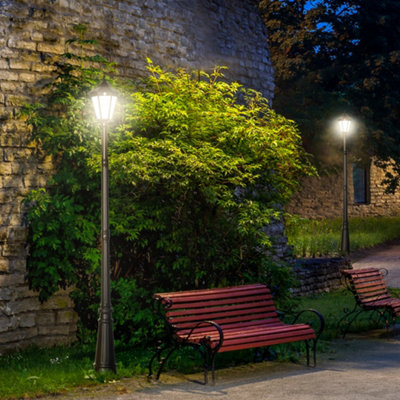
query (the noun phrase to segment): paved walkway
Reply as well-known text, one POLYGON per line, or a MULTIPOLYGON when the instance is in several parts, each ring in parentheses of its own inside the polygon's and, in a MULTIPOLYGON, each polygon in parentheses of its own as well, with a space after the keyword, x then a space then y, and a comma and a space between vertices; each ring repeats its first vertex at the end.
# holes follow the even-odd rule
POLYGON ((330 359, 323 361, 321 366, 315 370, 307 368, 301 365, 283 365, 278 372, 267 366, 252 373, 245 371, 242 375, 223 379, 214 387, 204 387, 187 383, 181 386, 165 387, 144 391, 124 399, 151 400, 171 400, 190 399, 194 400, 217 399, 241 400, 246 399, 259 400, 313 400, 332 399, 336 400, 347 399, 374 400, 378 399, 387 400, 398 400, 400 396, 400 342, 394 341, 358 341, 339 344, 338 352, 331 355, 330 359))
POLYGON ((352 264, 355 269, 371 267, 380 268, 385 268, 390 272, 386 278, 386 282, 389 287, 400 288, 400 243, 394 242, 389 245, 385 245, 360 253, 356 253, 350 257, 352 260, 352 264))

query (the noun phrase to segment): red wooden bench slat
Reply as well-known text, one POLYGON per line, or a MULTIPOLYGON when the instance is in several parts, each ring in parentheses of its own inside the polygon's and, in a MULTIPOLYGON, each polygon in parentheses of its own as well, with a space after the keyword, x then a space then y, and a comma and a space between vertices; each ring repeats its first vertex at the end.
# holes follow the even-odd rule
POLYGON ((372 276, 381 275, 381 272, 375 268, 362 268, 364 269, 348 270, 343 270, 343 273, 349 275, 356 277, 368 276, 372 276))
POLYGON ((356 271, 351 271, 346 273, 349 275, 350 275, 355 278, 360 279, 369 279, 373 278, 378 277, 382 274, 378 273, 380 272, 368 270, 366 271, 358 270, 356 271))
MULTIPOLYGON (((303 329, 289 330, 278 330, 274 332, 266 331, 262 334, 258 332, 248 333, 242 332, 240 336, 224 338, 224 343, 222 347, 227 346, 231 346, 237 344, 255 342, 261 341, 272 340, 280 338, 293 338, 293 341, 296 341, 298 336, 307 337, 307 339, 311 339, 315 338, 315 332, 308 329, 304 328, 303 329)), ((282 326, 281 329, 285 329, 282 326)))
POLYGON ((358 294, 358 295, 362 296, 375 295, 388 295, 388 292, 385 290, 380 289, 382 288, 376 287, 370 287, 372 288, 368 288, 356 289, 358 294))
POLYGON ((264 308, 268 307, 273 308, 273 301, 263 301, 261 302, 251 302, 229 305, 222 306, 218 307, 214 307, 200 306, 198 309, 198 306, 188 309, 180 309, 172 311, 167 311, 167 316, 168 318, 187 315, 207 314, 212 313, 227 312, 235 310, 237 311, 250 309, 251 308, 258 308, 256 307, 264 308))
POLYGON ((377 280, 366 282, 361 282, 357 280, 354 280, 354 287, 358 288, 356 289, 370 288, 377 287, 386 290, 386 284, 385 282, 381 280, 377 280))
MULTIPOLYGON (((294 334, 299 331, 308 331, 311 335, 315 335, 314 331, 308 325, 302 324, 289 325, 281 322, 274 325, 260 325, 256 326, 242 327, 231 329, 224 329, 224 344, 230 340, 241 340, 237 338, 249 338, 253 336, 273 336, 279 334, 294 334)), ((218 339, 219 337, 218 333, 215 329, 213 330, 209 330, 206 335, 204 332, 197 332, 192 336, 195 338, 202 338, 209 335, 213 339, 218 339)))
POLYGON ((260 293, 268 293, 270 292, 268 288, 264 286, 256 285, 258 286, 250 285, 244 285, 242 286, 234 287, 230 288, 214 289, 204 289, 187 291, 181 292, 159 293, 155 294, 155 297, 161 296, 163 298, 168 298, 176 302, 181 302, 190 298, 197 299, 203 299, 208 298, 212 299, 217 294, 219 298, 234 297, 243 296, 247 294, 260 293))
MULTIPOLYGON (((258 332, 265 329, 267 327, 270 331, 282 329, 286 325, 279 320, 275 321, 274 323, 270 323, 270 321, 263 320, 256 324, 250 324, 244 325, 242 324, 232 325, 229 327, 224 327, 224 331, 226 335, 231 335, 242 332, 258 332)), ((217 335, 217 329, 208 327, 206 331, 213 335, 217 335)), ((193 336, 199 335, 204 333, 196 330, 193 336)))
POLYGON ((353 283, 355 285, 360 286, 364 285, 369 286, 367 285, 381 284, 385 284, 385 280, 380 277, 373 278, 363 279, 356 277, 352 277, 353 283))
POLYGON ((357 279, 353 279, 353 283, 356 287, 360 288, 372 286, 381 285, 385 287, 386 289, 386 284, 384 280, 382 279, 375 279, 365 280, 357 279))
POLYGON ((361 289, 360 292, 357 288, 357 295, 360 297, 377 296, 377 295, 389 297, 391 296, 385 291, 378 289, 380 290, 376 290, 370 289, 372 290, 361 289))
POLYGON ((193 294, 189 296, 161 296, 161 294, 155 295, 157 299, 158 298, 162 298, 165 302, 170 300, 177 304, 182 303, 186 303, 190 302, 201 301, 216 300, 242 297, 260 294, 270 295, 270 291, 265 288, 258 288, 251 290, 242 290, 238 292, 225 292, 219 293, 215 291, 212 293, 202 295, 200 294, 193 294))
POLYGON ((396 316, 400 316, 400 299, 392 298, 388 298, 390 299, 380 299, 366 303, 365 304, 366 307, 387 307, 392 309, 396 316))
MULTIPOLYGON (((203 300, 184 303, 174 303, 167 309, 170 310, 183 309, 201 307, 205 306, 209 307, 228 304, 228 302, 225 298, 220 300, 213 300, 203 301, 203 300)), ((272 295, 268 295, 262 294, 264 295, 258 295, 242 297, 236 297, 231 299, 230 304, 237 304, 249 302, 253 301, 268 300, 273 300, 272 295)))
POLYGON ((296 341, 309 340, 309 338, 306 334, 305 336, 299 336, 295 339, 291 337, 281 338, 277 338, 273 340, 268 340, 252 343, 248 343, 240 344, 232 346, 224 346, 218 351, 221 352, 225 352, 237 350, 242 350, 257 347, 267 346, 271 346, 279 344, 288 343, 296 341))
POLYGON ((268 308, 262 309, 248 309, 248 314, 239 315, 241 314, 235 311, 229 312, 213 313, 211 312, 207 314, 188 315, 180 317, 174 317, 169 319, 170 323, 175 326, 178 326, 183 323, 199 321, 210 320, 214 321, 220 324, 222 324, 233 317, 237 322, 241 321, 254 320, 271 317, 276 315, 275 310, 268 308))
MULTIPOLYGON (((224 341, 222 347, 223 348, 227 346, 232 346, 245 343, 254 343, 262 341, 268 341, 275 340, 279 338, 292 338, 292 341, 297 341, 300 335, 303 339, 301 340, 310 340, 316 337, 314 330, 307 325, 304 324, 288 325, 282 323, 274 327, 266 327, 259 326, 256 328, 242 329, 224 330, 224 341)), ((194 334, 191 341, 200 342, 205 336, 212 342, 218 342, 219 338, 218 333, 214 330, 206 333, 208 334, 200 333, 194 334)), ((186 336, 180 335, 181 339, 186 339, 186 336)))
POLYGON ((387 293, 378 291, 374 292, 370 291, 372 292, 367 292, 359 293, 357 294, 360 299, 367 299, 370 297, 378 297, 387 298, 391 296, 387 293))
POLYGON ((189 317, 185 320, 176 321, 173 319, 170 320, 171 325, 175 327, 182 328, 192 327, 198 322, 206 320, 212 320, 222 326, 226 324, 237 322, 252 321, 259 319, 267 319, 276 317, 277 315, 276 311, 273 312, 248 315, 244 315, 235 317, 221 318, 210 318, 213 316, 209 315, 206 319, 203 315, 203 318, 198 318, 194 319, 189 317))
POLYGON ((359 296, 358 298, 361 303, 364 304, 375 302, 381 300, 385 300, 390 299, 390 297, 386 295, 384 296, 377 295, 379 296, 363 296, 365 297, 359 296))
MULTIPOLYGON (((282 323, 278 317, 272 319, 268 319, 268 321, 262 320, 253 321, 239 322, 228 324, 223 324, 224 331, 230 330, 241 329, 248 327, 255 327, 266 324, 270 327, 281 325, 282 323)), ((210 328, 210 324, 204 327, 196 328, 194 334, 208 332, 216 332, 215 328, 210 328)), ((178 331, 179 335, 187 335, 192 329, 184 328, 178 331)))
POLYGON ((206 289, 199 289, 183 291, 176 292, 172 292, 158 293, 154 294, 155 297, 161 296, 162 297, 167 297, 171 298, 173 297, 177 298, 190 296, 195 295, 207 295, 215 293, 228 293, 244 291, 253 289, 257 290, 258 289, 263 289, 269 291, 269 290, 265 285, 261 284, 251 284, 247 285, 242 285, 231 287, 222 288, 206 289))

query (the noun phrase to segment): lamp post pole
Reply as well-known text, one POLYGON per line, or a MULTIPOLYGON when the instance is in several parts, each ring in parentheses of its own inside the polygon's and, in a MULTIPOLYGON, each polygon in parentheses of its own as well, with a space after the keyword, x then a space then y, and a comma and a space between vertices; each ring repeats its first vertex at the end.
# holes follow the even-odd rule
POLYGON ((339 120, 339 125, 341 132, 343 135, 343 181, 343 222, 342 226, 341 249, 342 254, 348 254, 350 250, 349 230, 348 223, 348 182, 347 171, 348 173, 347 164, 347 142, 346 144, 347 135, 350 131, 351 119, 347 115, 343 115, 339 120))
POLYGON ((115 352, 114 347, 113 327, 111 297, 110 274, 110 241, 109 218, 109 204, 108 151, 107 153, 108 145, 106 123, 102 122, 102 168, 101 191, 101 252, 102 256, 101 265, 101 302, 99 311, 100 315, 98 322, 98 328, 96 352, 94 367, 96 371, 100 371, 111 370, 116 372, 115 352))
POLYGON ((90 93, 97 117, 102 125, 102 163, 101 186, 101 289, 101 300, 99 312, 96 352, 94 365, 95 371, 111 371, 116 372, 116 367, 114 343, 111 298, 110 271, 110 240, 109 217, 109 184, 108 151, 107 122, 111 120, 117 99, 115 90, 105 81, 90 93))
POLYGON ((344 133, 343 138, 343 145, 344 173, 343 180, 344 178, 343 193, 343 223, 342 227, 341 250, 343 254, 348 254, 350 250, 349 234, 348 221, 348 191, 347 180, 348 182, 347 173, 347 154, 346 137, 346 133, 344 133))

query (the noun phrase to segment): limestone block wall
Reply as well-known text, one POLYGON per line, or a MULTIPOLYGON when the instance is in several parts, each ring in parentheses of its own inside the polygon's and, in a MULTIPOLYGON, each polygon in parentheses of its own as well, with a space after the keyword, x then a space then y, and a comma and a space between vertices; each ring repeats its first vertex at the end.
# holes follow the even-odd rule
MULTIPOLYGON (((343 207, 343 171, 337 173, 333 173, 327 176, 315 177, 308 177, 302 180, 299 191, 293 197, 290 203, 285 209, 290 213, 313 219, 342 217, 343 207)), ((386 194, 384 185, 382 183, 385 173, 382 169, 371 163, 369 174, 369 201, 365 204, 358 204, 354 202, 353 178, 351 172, 351 165, 348 166, 348 211, 349 217, 378 216, 394 216, 400 214, 400 196, 398 193, 394 194, 386 194)))
POLYGON ((316 258, 312 259, 297 259, 294 268, 294 275, 299 284, 296 288, 292 289, 293 294, 297 296, 307 296, 326 293, 340 289, 343 285, 341 272, 346 269, 352 269, 351 262, 345 258, 316 258))
MULTIPOLYGON (((29 129, 18 117, 18 111, 22 103, 33 101, 42 94, 45 86, 54 76, 55 66, 66 51, 78 53, 82 50, 66 41, 77 36, 73 29, 78 24, 88 24, 87 38, 98 40, 96 48, 89 45, 83 49, 86 55, 100 54, 117 64, 117 73, 121 76, 134 78, 145 74, 146 56, 164 67, 212 70, 215 65, 229 66, 226 77, 258 90, 271 100, 273 91, 273 73, 267 45, 264 23, 256 8, 256 0, 1 0, 0 5, 0 349, 21 347, 30 343, 49 344, 73 340, 76 330, 76 319, 67 293, 60 292, 48 302, 40 304, 35 293, 30 291, 25 280, 27 251, 26 244, 27 228, 21 201, 30 189, 45 186, 52 169, 51 160, 43 156, 35 144, 29 143, 29 129)), ((283 228, 280 224, 279 228, 282 235, 283 228)))
POLYGON ((35 344, 41 346, 49 346, 62 343, 68 343, 75 340, 77 319, 74 311, 72 302, 68 295, 68 292, 60 291, 49 300, 42 305, 37 298, 37 293, 31 291, 28 288, 22 274, 9 273, 9 274, 0 275, 0 352, 11 349, 23 348, 31 344, 35 344))

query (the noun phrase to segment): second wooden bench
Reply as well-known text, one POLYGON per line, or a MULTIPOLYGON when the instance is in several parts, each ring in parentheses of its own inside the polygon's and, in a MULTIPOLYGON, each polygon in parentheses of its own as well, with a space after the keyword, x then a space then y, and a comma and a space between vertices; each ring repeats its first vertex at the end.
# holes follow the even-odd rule
POLYGON ((383 320, 387 329, 400 317, 400 299, 394 297, 389 294, 388 289, 385 282, 383 273, 387 274, 387 270, 374 268, 366 268, 362 269, 343 270, 342 273, 345 280, 345 284, 354 296, 355 304, 353 310, 345 310, 345 314, 342 319, 338 322, 338 328, 342 333, 344 339, 351 325, 359 315, 363 312, 373 311, 377 313, 381 320, 383 320))

